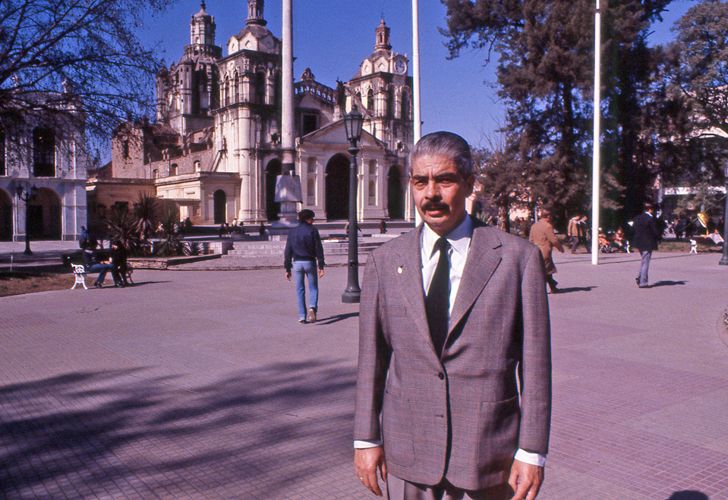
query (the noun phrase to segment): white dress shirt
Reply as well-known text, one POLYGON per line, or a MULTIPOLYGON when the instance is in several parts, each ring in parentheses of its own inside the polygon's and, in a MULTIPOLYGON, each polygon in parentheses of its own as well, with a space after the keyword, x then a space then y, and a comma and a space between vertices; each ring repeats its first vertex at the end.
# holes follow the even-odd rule
MULTIPOLYGON (((448 317, 452 310, 462 277, 470 245, 473 229, 473 223, 471 217, 466 215, 462 223, 446 236, 449 245, 450 275, 450 288, 448 317)), ((421 235, 421 256, 423 289, 426 295, 439 260, 439 250, 434 250, 435 243, 441 237, 425 223, 421 235)), ((514 458, 522 462, 543 467, 547 456, 518 449, 514 458)), ((354 448, 367 448, 380 446, 382 441, 364 441, 354 440, 354 448)))

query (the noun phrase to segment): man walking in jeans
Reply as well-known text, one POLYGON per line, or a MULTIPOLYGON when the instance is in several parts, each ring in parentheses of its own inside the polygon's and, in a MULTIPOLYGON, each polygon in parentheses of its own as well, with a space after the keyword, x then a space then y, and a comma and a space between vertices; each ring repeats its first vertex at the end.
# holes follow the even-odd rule
POLYGON ((288 234, 284 255, 284 263, 286 278, 289 282, 293 271, 298 301, 299 323, 312 323, 316 321, 318 297, 318 278, 323 277, 325 266, 323 248, 318 230, 313 225, 315 215, 312 210, 306 209, 300 211, 298 215, 299 225, 291 229, 288 234), (310 300, 308 310, 306 306, 305 287, 305 277, 308 281, 310 300))
POLYGON ((634 234, 632 246, 640 250, 641 262, 639 274, 635 279, 639 288, 649 288, 648 274, 652 251, 657 249, 661 233, 654 215, 654 206, 650 203, 644 203, 644 212, 634 219, 634 234))

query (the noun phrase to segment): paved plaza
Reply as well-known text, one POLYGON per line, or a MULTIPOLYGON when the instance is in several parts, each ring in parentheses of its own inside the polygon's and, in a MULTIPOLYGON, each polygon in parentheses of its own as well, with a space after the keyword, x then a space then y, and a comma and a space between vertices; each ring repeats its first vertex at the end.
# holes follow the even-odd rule
MULTIPOLYGON (((0 298, 0 498, 170 498, 341 499, 372 498, 355 479, 351 466, 358 307, 339 302, 346 280, 346 268, 330 268, 321 283, 320 321, 313 325, 298 325, 293 285, 285 281, 283 270, 231 271, 181 270, 134 272, 137 286, 124 289, 67 290, 0 298)), ((718 254, 655 254, 651 270, 652 288, 641 290, 634 285, 639 255, 609 255, 598 268, 591 266, 588 255, 557 255, 558 279, 565 293, 550 296, 553 332, 554 404, 551 447, 541 499, 728 499, 728 349, 721 322, 728 299, 728 267, 717 265, 718 254)))

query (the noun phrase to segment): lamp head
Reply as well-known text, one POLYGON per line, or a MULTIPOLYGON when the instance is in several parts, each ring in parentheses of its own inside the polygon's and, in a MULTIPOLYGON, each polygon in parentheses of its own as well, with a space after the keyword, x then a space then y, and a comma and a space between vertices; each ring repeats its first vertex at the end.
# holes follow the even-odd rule
POLYGON ((354 105, 349 113, 344 116, 344 121, 347 140, 353 143, 357 143, 361 137, 363 121, 363 115, 358 111, 358 107, 354 105))

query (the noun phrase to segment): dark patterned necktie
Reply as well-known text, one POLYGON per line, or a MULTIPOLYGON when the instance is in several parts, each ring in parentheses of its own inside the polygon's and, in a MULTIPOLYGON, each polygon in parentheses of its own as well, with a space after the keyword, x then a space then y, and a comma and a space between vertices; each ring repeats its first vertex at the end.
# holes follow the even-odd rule
POLYGON ((450 265, 449 261, 448 250, 450 246, 446 238, 442 237, 436 241, 434 248, 440 252, 438 263, 432 278, 426 298, 426 312, 430 333, 435 350, 438 356, 441 354, 445 341, 447 335, 448 327, 450 283, 449 274, 450 265))

